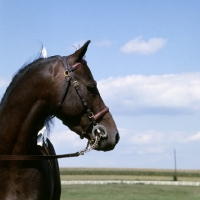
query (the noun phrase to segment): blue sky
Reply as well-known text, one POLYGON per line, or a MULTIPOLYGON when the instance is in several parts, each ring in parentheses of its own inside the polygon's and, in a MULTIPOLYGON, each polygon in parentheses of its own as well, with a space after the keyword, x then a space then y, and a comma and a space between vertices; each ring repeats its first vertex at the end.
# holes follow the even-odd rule
MULTIPOLYGON (((73 45, 81 45, 90 38, 91 42, 86 57, 90 68, 97 82, 101 94, 105 102, 109 107, 119 129, 121 136, 120 142, 113 151, 105 153, 93 151, 79 158, 65 159, 59 160, 61 166, 70 167, 101 167, 146 168, 174 168, 173 152, 176 148, 177 158, 177 167, 181 169, 200 169, 199 151, 200 135, 200 45, 200 1, 158 0, 151 1, 145 0, 140 1, 130 0, 123 1, 105 0, 97 1, 87 0, 77 1, 73 0, 61 1, 21 1, 0 0, 0 46, 1 50, 0 59, 0 97, 2 97, 14 73, 27 61, 38 53, 42 43, 47 48, 48 56, 57 55, 68 55, 74 52, 73 45)), ((82 140, 56 120, 50 137, 58 154, 77 151, 85 147, 86 140, 82 140)))

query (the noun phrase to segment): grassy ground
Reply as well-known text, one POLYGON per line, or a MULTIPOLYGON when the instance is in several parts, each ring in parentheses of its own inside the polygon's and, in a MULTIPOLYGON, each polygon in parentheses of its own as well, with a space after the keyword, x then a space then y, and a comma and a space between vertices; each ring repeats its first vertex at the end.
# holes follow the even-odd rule
POLYGON ((146 185, 142 185, 110 184, 107 185, 72 185, 62 186, 62 191, 61 200, 103 200, 141 200, 180 200, 178 199, 185 200, 200 200, 200 187, 174 186, 162 186, 146 185))
MULTIPOLYGON (((187 186, 174 186, 144 185, 110 184, 105 185, 62 185, 62 191, 61 200, 111 200, 160 200, 195 200, 200 199, 200 187, 194 186, 191 187, 187 186)), ((61 180, 143 180, 172 181, 174 174, 174 170, 147 169, 121 169, 81 168, 60 168, 61 180)), ((179 181, 200 181, 200 170, 178 170, 177 175, 179 181)))

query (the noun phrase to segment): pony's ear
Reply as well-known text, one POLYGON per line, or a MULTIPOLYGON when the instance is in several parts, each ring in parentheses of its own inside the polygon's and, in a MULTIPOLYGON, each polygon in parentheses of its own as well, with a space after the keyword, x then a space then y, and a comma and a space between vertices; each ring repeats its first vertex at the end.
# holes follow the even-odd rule
POLYGON ((91 42, 89 39, 84 45, 73 54, 69 56, 69 63, 72 65, 77 62, 81 62, 81 61, 83 58, 87 50, 87 48, 90 42, 91 42))

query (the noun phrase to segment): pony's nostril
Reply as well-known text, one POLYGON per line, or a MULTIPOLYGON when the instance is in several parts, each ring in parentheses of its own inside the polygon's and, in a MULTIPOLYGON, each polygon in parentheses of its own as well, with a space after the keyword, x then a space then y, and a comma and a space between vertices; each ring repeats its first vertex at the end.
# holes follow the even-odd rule
POLYGON ((119 133, 117 133, 116 136, 116 144, 119 142, 120 138, 119 133))

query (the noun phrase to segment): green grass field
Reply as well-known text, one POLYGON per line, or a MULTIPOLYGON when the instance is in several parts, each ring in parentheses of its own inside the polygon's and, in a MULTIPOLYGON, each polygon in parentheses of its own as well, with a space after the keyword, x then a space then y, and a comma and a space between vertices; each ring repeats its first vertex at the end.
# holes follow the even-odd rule
POLYGON ((115 184, 109 184, 107 185, 72 185, 62 186, 62 191, 61 200, 117 200, 200 200, 200 187, 176 186, 165 186, 143 185, 137 185, 115 184))
MULTIPOLYGON (((174 186, 144 185, 110 184, 106 185, 62 185, 62 191, 61 200, 115 200, 180 200, 195 200, 200 199, 200 186, 174 186)), ((112 169, 90 168, 61 168, 60 171, 61 176, 61 180, 144 180, 171 181, 173 180, 174 172, 173 170, 147 169, 112 169)), ((177 175, 179 181, 200 181, 200 170, 178 170, 177 175)))

